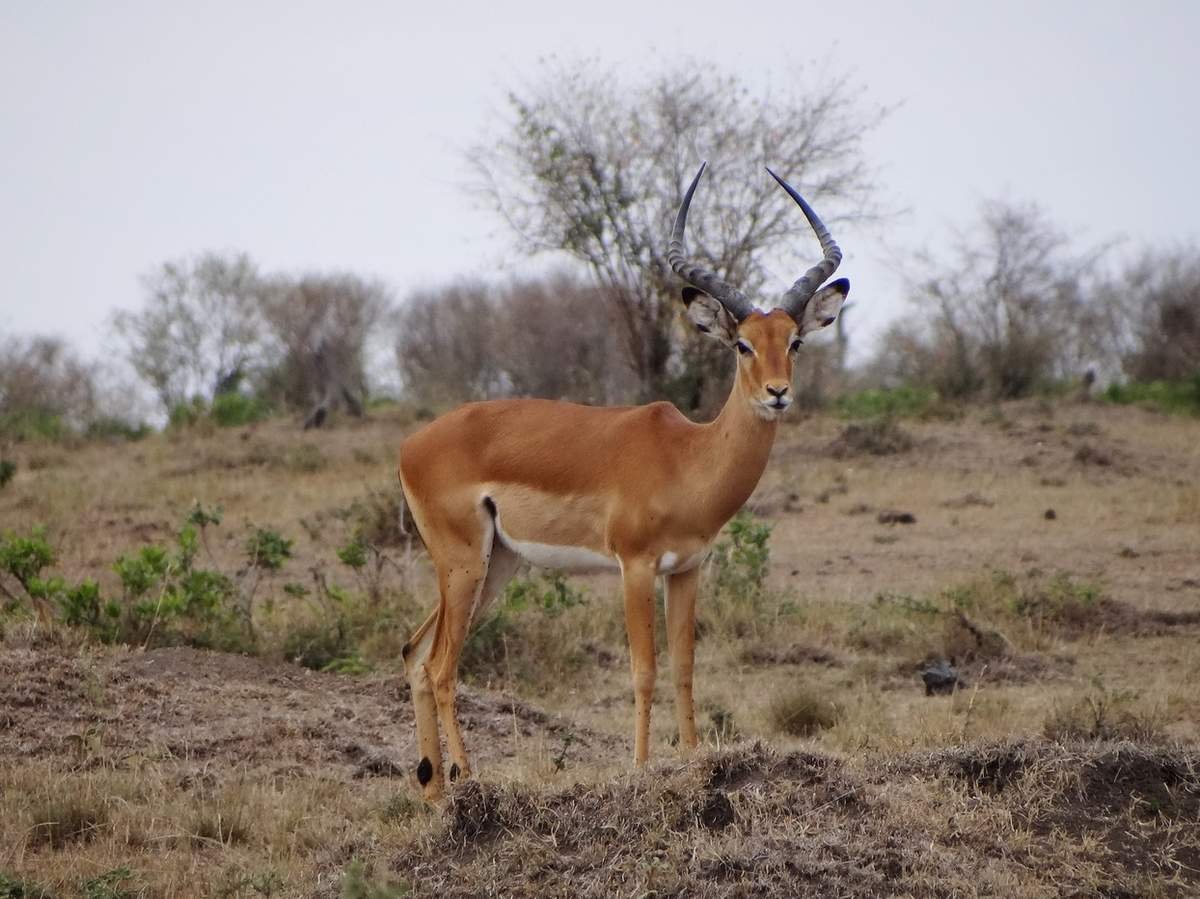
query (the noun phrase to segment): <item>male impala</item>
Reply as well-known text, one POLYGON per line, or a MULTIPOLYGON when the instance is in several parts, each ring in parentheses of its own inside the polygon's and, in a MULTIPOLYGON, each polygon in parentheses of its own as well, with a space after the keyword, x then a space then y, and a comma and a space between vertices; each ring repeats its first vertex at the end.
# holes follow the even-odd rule
POLYGON ((420 759, 416 772, 426 798, 439 797, 444 789, 438 718, 451 756, 450 781, 471 774, 455 711, 457 667, 467 632, 524 559, 536 565, 562 570, 620 570, 622 577, 636 708, 634 763, 641 766, 648 758, 650 711, 656 672, 653 610, 656 577, 666 576, 668 642, 674 674, 679 740, 687 750, 698 745, 692 697, 695 603, 700 565, 723 526, 750 496, 764 470, 780 418, 789 406, 793 359, 806 333, 833 323, 849 289, 845 278, 821 287, 840 262, 842 253, 816 214, 792 187, 770 173, 800 206, 820 241, 824 257, 784 294, 777 307, 761 312, 740 292, 685 256, 684 231, 690 202, 704 169, 703 164, 684 197, 671 235, 668 257, 673 270, 689 283, 682 295, 692 325, 737 352, 736 381, 724 408, 713 422, 696 425, 665 401, 637 407, 601 408, 534 399, 473 402, 441 417, 406 439, 400 448, 399 473, 404 494, 437 571, 440 603, 405 646, 403 657, 414 704, 420 759))

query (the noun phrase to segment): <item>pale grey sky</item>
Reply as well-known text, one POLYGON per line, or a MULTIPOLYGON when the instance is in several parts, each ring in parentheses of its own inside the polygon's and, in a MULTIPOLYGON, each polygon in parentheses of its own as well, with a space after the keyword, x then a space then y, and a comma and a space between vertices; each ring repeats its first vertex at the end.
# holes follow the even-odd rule
MULTIPOLYGON (((503 103, 504 90, 532 72, 542 55, 591 56, 642 71, 684 55, 708 57, 756 82, 812 59, 826 60, 863 87, 869 103, 902 104, 866 145, 888 205, 911 210, 884 230, 845 228, 837 233, 861 316, 874 330, 903 306, 892 254, 945 237, 988 197, 1035 199, 1084 244, 1124 236, 1131 246, 1200 239, 1200 53, 1200 2, 722 2, 597 2, 410 3, 192 2, 19 3, 0 2, 0 233, 0 332, 59 332, 92 353, 100 349, 112 309, 139 304, 139 276, 161 261, 207 250, 243 249, 267 270, 344 269, 381 277, 402 297, 410 290, 500 266, 521 270, 502 227, 464 192, 462 153, 503 103)), ((781 289, 799 273, 782 271, 781 289)))

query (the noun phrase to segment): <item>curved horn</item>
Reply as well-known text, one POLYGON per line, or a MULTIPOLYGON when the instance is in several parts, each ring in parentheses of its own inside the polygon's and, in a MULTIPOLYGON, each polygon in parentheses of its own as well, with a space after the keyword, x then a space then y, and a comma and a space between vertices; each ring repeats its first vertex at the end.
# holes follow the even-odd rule
POLYGON ((767 167, 768 172, 795 201, 799 205, 819 240, 824 254, 822 261, 807 271, 783 296, 779 306, 795 318, 799 319, 807 303, 822 283, 830 277, 837 268, 842 258, 842 252, 819 217, 797 191, 767 167))
POLYGON ((675 221, 668 248, 668 260, 673 270, 689 283, 720 302, 739 323, 754 311, 754 307, 745 295, 710 271, 689 260, 686 256, 684 236, 687 215, 694 192, 707 164, 703 162, 685 195, 675 221))

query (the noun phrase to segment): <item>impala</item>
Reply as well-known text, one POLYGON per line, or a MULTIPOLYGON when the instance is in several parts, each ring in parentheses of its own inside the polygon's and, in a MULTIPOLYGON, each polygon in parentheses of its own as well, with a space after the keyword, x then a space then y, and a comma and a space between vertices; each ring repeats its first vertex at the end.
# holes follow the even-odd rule
POLYGON ((634 763, 640 766, 648 759, 651 700, 656 677, 654 607, 656 577, 666 577, 666 628, 674 678, 679 741, 686 751, 698 745, 692 696, 695 607, 700 566, 723 526, 750 496, 764 471, 780 418, 790 405, 793 361, 805 334, 833 323, 850 287, 844 278, 822 286, 839 264, 842 253, 819 218, 794 188, 767 170, 800 207, 820 241, 824 257, 764 312, 742 293, 685 255, 684 234, 689 205, 705 168, 702 164, 684 197, 670 237, 668 261, 688 285, 681 291, 688 318, 697 329, 736 352, 737 373, 731 394, 715 421, 695 424, 668 403, 602 408, 530 398, 468 404, 435 420, 406 439, 400 448, 399 477, 408 505, 436 569, 440 602, 403 648, 403 660, 413 699, 420 760, 415 772, 427 799, 440 797, 444 784, 439 719, 451 761, 450 781, 471 775, 455 706, 458 661, 467 633, 524 559, 535 565, 562 570, 620 570, 635 697, 634 763))

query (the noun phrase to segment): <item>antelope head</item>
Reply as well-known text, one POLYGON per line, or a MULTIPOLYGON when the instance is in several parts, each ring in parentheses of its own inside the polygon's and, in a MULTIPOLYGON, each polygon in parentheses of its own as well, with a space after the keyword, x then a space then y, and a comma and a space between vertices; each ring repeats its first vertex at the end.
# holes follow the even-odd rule
POLYGON ((741 292, 709 270, 687 258, 684 242, 686 219, 693 195, 707 164, 701 166, 686 193, 676 217, 668 249, 668 258, 673 270, 689 284, 682 290, 688 318, 698 330, 738 353, 737 390, 760 418, 776 421, 792 403, 791 384, 794 359, 807 333, 833 324, 849 291, 849 281, 843 278, 824 285, 841 261, 842 253, 823 223, 801 195, 770 169, 766 170, 800 207, 819 240, 824 257, 789 288, 776 304, 759 308, 741 292))

